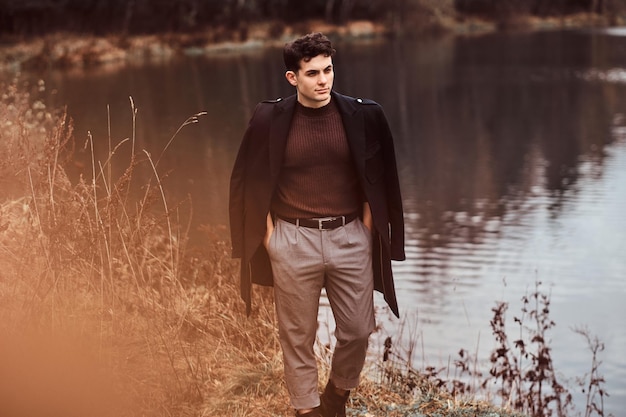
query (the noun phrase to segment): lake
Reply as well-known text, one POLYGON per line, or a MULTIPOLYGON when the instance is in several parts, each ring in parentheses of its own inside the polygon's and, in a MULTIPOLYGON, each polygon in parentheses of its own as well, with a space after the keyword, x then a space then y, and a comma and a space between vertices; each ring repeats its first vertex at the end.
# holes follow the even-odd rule
MULTIPOLYGON (((373 340, 372 355, 380 353, 380 339, 391 334, 399 351, 415 342, 413 365, 421 370, 424 366, 447 367, 462 347, 485 362, 496 343, 489 324, 497 300, 510 303, 506 316, 513 336, 519 333, 512 320, 521 315, 521 298, 534 292, 536 281, 550 298, 549 315, 556 325, 547 333, 556 368, 575 394, 581 391, 573 381, 591 370, 591 354, 584 338, 572 330, 585 326, 605 344, 600 373, 606 380, 605 414, 623 415, 626 405, 626 325, 626 299, 626 38, 624 30, 487 34, 470 37, 451 36, 417 40, 373 40, 337 44, 335 89, 346 94, 374 99, 383 105, 394 132, 406 217, 407 261, 394 264, 402 320, 391 319, 381 299, 377 298, 381 331, 373 340)), ((171 201, 190 197, 193 203, 192 236, 195 244, 202 244, 203 235, 196 232, 198 224, 227 225, 228 176, 251 112, 259 100, 292 94, 283 76, 281 50, 269 48, 91 70, 53 71, 28 76, 44 78, 53 103, 65 105, 75 121, 77 144, 82 145, 91 131, 100 156, 107 151, 109 119, 113 144, 133 134, 129 95, 138 109, 136 123, 137 147, 158 155, 180 125, 192 114, 207 111, 197 124, 187 126, 175 137, 160 165, 161 172, 170 171, 165 183, 171 201)), ((88 156, 78 153, 76 173, 90 174, 90 168, 81 168, 80 161, 88 156)), ((332 325, 326 302, 319 316, 332 325)), ((576 394, 577 405, 584 413, 584 397, 576 394)), ((120 157, 123 168, 129 158, 120 157)))

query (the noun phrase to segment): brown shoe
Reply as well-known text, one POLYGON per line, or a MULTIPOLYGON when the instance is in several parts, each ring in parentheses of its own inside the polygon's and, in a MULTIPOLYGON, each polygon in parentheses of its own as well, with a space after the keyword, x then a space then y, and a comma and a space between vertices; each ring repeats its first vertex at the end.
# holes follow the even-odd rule
POLYGON ((346 411, 345 407, 351 391, 347 391, 342 395, 336 392, 336 388, 330 379, 321 397, 321 417, 346 417, 346 411))

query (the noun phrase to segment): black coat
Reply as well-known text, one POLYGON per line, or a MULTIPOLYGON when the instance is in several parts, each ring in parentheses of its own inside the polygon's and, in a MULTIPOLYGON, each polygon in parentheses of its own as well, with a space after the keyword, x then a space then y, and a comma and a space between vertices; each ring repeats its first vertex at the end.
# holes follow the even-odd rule
MULTIPOLYGON (((283 160, 284 151, 296 102, 296 95, 287 98, 261 102, 257 105, 241 144, 234 166, 231 178, 229 208, 233 257, 241 259, 241 295, 245 302, 249 314, 251 303, 251 284, 272 285, 273 279, 269 257, 262 242, 266 232, 266 218, 278 180, 283 160)), ((403 211, 392 136, 382 107, 374 101, 349 97, 332 91, 332 98, 339 109, 353 159, 363 192, 371 208, 374 228, 373 251, 373 261, 375 289, 383 293, 386 301, 395 315, 399 316, 390 260, 405 260, 403 211)))

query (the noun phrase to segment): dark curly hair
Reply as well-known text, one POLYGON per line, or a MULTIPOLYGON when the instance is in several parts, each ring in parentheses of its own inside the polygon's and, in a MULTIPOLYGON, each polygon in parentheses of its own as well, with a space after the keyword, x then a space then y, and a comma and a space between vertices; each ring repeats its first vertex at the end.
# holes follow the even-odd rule
POLYGON ((283 58, 287 70, 297 72, 300 67, 300 61, 303 60, 307 62, 316 56, 321 55, 333 57, 336 51, 332 47, 330 40, 324 35, 318 32, 305 35, 285 45, 283 52, 283 58))

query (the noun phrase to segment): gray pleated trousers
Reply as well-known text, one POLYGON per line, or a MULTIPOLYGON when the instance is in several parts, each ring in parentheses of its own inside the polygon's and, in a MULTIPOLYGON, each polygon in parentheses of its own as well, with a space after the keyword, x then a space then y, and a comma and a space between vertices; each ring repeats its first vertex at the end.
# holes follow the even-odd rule
POLYGON ((300 409, 316 407, 320 403, 318 389, 318 372, 314 346, 318 325, 317 320, 321 289, 325 287, 336 325, 335 334, 337 341, 332 359, 331 378, 338 388, 351 389, 357 387, 366 356, 369 335, 375 328, 375 321, 373 304, 372 235, 359 218, 337 229, 321 230, 299 226, 277 219, 267 247, 273 267, 275 299, 280 341, 284 360, 285 380, 293 408, 300 409))

